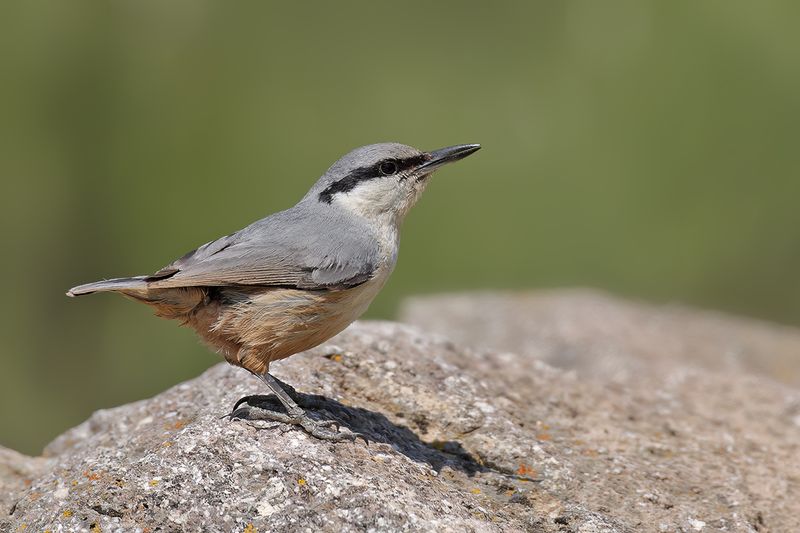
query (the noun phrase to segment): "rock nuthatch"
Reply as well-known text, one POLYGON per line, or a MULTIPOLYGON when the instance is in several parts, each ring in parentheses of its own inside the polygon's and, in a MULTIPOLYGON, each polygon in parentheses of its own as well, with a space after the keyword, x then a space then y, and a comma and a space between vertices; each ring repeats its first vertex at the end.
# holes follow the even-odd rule
POLYGON ((382 143, 357 148, 334 163, 295 206, 260 220, 235 233, 204 244, 151 275, 106 280, 74 287, 66 294, 74 296, 107 291, 116 292, 154 307, 158 316, 178 320, 193 327, 206 343, 221 353, 230 364, 244 368, 263 381, 286 409, 286 413, 265 410, 264 418, 298 425, 315 437, 332 440, 353 439, 355 434, 332 429, 330 423, 312 420, 298 404, 293 390, 269 374, 269 363, 315 347, 343 330, 363 313, 390 276, 397 260, 400 226, 409 209, 417 202, 432 173, 443 165, 466 157, 481 148, 478 144, 459 145, 428 152, 397 143, 382 143))

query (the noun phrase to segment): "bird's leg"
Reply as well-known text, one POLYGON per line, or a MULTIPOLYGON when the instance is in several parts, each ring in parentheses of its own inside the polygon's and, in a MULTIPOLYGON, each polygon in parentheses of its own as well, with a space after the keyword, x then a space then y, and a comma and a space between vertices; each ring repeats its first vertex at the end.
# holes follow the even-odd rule
MULTIPOLYGON (((296 404, 304 408, 319 408, 324 407, 325 403, 324 397, 317 395, 300 394, 290 385, 274 376, 270 375, 277 383, 288 395, 296 404)), ((256 404, 252 402, 263 400, 268 397, 256 394, 254 395, 248 395, 241 398, 234 404, 231 413, 235 412, 240 405, 247 403, 252 406, 256 404)), ((251 373, 260 379, 263 379, 260 374, 251 373)))
MULTIPOLYGON (((265 420, 298 425, 311 435, 320 439, 337 441, 342 440, 354 440, 361 436, 356 433, 347 433, 332 429, 333 425, 339 426, 333 421, 317 421, 309 417, 292 396, 298 397, 296 391, 268 373, 254 375, 267 385, 286 410, 286 413, 266 409, 256 405, 250 405, 255 409, 253 419, 265 420), (284 389, 284 385, 291 390, 291 393, 284 389)), ((234 407, 234 412, 239 405, 254 397, 250 396, 239 400, 234 407)))
MULTIPOLYGON (((326 401, 323 396, 312 394, 302 394, 297 392, 295 388, 278 378, 270 374, 270 377, 275 380, 278 384, 289 396, 293 400, 302 408, 309 409, 324 408, 326 401)), ((257 376, 260 380, 262 378, 258 375, 257 376)))
MULTIPOLYGON (((303 405, 303 401, 302 398, 296 390, 295 388, 285 382, 274 376, 268 374, 280 388, 287 393, 289 397, 299 405, 303 405)), ((256 374, 256 377, 263 380, 263 376, 256 374)))

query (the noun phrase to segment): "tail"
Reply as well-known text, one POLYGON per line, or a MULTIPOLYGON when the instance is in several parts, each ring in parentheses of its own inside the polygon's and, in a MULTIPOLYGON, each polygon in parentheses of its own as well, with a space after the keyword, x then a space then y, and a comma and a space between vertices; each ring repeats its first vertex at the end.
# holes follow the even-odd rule
POLYGON ((156 309, 156 315, 165 318, 187 320, 188 315, 199 305, 207 301, 207 291, 203 287, 151 288, 147 281, 153 278, 149 276, 138 276, 126 278, 118 278, 81 285, 72 288, 66 294, 71 297, 100 292, 118 292, 129 298, 148 304, 156 309))
POLYGON ((126 278, 119 278, 107 280, 76 286, 67 291, 66 295, 72 297, 98 292, 132 291, 142 290, 147 288, 146 275, 126 278))

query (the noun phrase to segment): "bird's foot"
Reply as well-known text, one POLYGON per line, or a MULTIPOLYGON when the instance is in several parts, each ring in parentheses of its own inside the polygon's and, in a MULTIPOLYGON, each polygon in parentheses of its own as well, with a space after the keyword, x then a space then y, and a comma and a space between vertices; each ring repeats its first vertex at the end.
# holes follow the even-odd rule
MULTIPOLYGON (((302 408, 315 409, 322 408, 326 405, 324 397, 316 395, 301 394, 297 392, 292 388, 286 391, 293 400, 302 408)), ((225 415, 230 419, 235 418, 235 413, 241 405, 245 404, 262 409, 258 404, 269 403, 278 403, 275 395, 247 395, 236 401, 233 407, 228 415, 225 415)))
POLYGON ((360 438, 368 445, 368 440, 363 434, 346 431, 341 431, 339 423, 332 420, 326 420, 320 421, 312 419, 304 410, 300 409, 283 412, 265 408, 248 401, 248 399, 263 399, 263 397, 255 396, 241 398, 234 407, 231 418, 238 418, 235 413, 238 407, 244 403, 248 403, 252 409, 249 410, 246 419, 251 420, 260 420, 293 425, 301 427, 308 434, 319 439, 337 442, 342 441, 355 441, 360 438))

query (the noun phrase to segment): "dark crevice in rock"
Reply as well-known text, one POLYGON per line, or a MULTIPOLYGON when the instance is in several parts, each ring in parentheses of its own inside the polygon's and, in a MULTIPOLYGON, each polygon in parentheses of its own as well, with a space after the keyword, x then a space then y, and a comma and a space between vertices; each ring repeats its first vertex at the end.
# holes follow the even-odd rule
POLYGON ((123 517, 123 513, 113 508, 101 505, 94 505, 90 507, 90 508, 100 514, 106 516, 119 518, 123 517))

